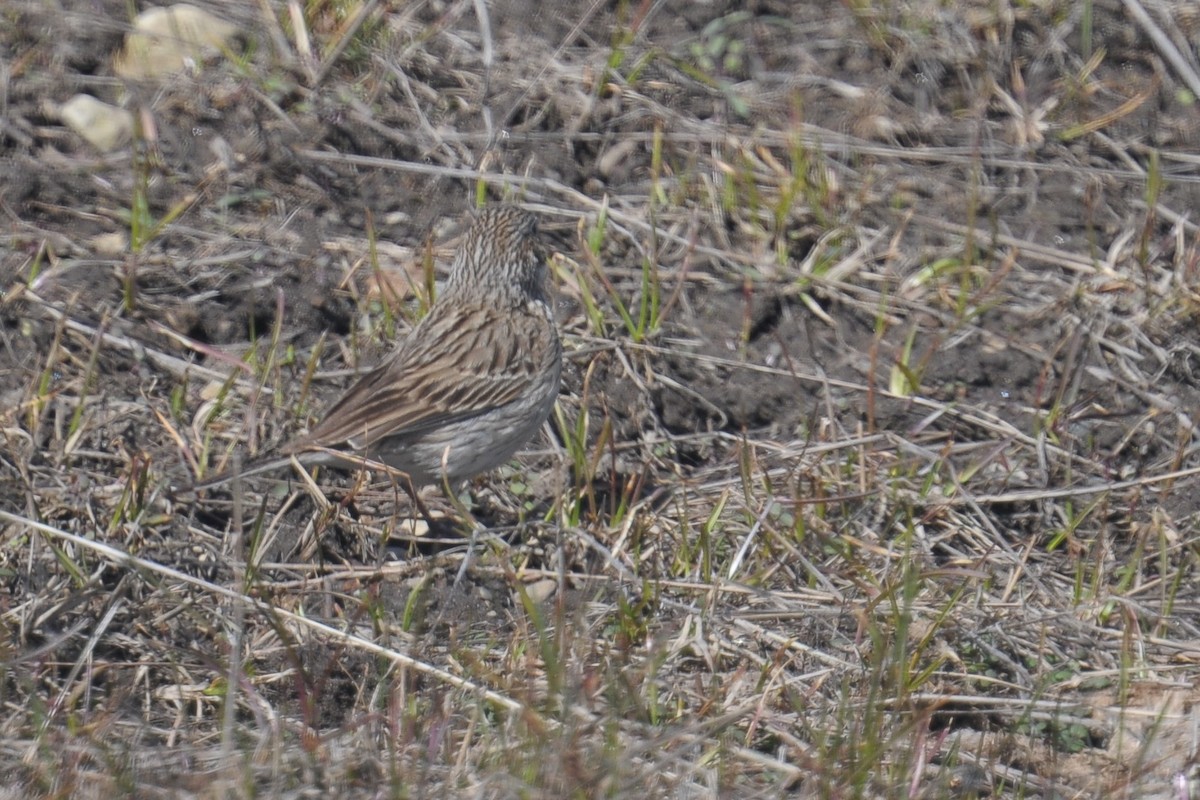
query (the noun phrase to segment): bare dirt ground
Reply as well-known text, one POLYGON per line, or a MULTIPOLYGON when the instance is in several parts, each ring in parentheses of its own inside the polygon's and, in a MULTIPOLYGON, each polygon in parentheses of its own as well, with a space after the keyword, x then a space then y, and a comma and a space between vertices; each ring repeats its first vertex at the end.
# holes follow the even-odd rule
POLYGON ((1195 797, 1200 663, 1200 463, 1194 411, 1199 405, 1200 14, 1191 2, 710 2, 492 1, 336 3, 203 3, 243 31, 234 48, 162 81, 123 82, 112 70, 132 17, 123 0, 9 0, 0 15, 0 644, 0 797, 143 797, 1195 797), (410 286, 442 273, 467 210, 504 199, 538 212, 549 248, 568 363, 556 418, 515 462, 450 496, 426 495, 444 522, 429 532, 387 476, 336 472, 256 478, 194 496, 187 483, 275 446, 303 428, 421 312, 410 286), (136 111, 134 143, 103 156, 61 124, 52 109, 80 91, 136 111))

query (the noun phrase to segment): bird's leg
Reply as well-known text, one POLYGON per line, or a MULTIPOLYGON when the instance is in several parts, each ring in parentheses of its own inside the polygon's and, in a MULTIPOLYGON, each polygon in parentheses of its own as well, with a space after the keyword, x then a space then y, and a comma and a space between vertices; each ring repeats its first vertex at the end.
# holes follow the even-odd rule
POLYGON ((429 510, 421 498, 419 492, 408 475, 402 474, 402 485, 406 492, 412 500, 415 507, 427 524, 432 532, 436 524, 429 510))

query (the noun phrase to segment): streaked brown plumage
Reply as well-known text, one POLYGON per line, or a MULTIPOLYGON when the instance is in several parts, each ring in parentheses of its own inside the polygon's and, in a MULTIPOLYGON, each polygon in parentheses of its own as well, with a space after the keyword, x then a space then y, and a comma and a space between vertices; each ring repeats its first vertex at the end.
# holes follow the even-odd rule
MULTIPOLYGON (((551 411, 558 391, 561 367, 561 347, 545 287, 545 264, 537 241, 536 218, 515 206, 500 205, 481 209, 458 250, 448 280, 426 317, 410 331, 392 355, 352 386, 313 429, 281 449, 284 457, 245 467, 243 476, 277 469, 295 456, 303 463, 354 465, 362 458, 382 462, 409 475, 415 486, 465 479, 503 464, 536 433, 551 411)), ((223 476, 199 485, 210 486, 230 479, 223 476)))

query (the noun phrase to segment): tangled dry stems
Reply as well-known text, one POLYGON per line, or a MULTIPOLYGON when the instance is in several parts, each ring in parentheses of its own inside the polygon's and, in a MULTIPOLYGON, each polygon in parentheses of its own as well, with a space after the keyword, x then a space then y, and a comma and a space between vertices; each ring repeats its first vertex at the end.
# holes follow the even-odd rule
MULTIPOLYGON (((465 3, 446 16, 398 13, 362 63, 335 46, 304 85, 274 98, 218 69, 163 93, 155 110, 181 127, 200 119, 248 158, 217 182, 176 156, 158 208, 193 190, 193 209, 134 260, 91 257, 92 236, 122 226, 123 192, 82 182, 85 204, 17 193, 5 274, 4 339, 11 411, 3 418, 3 512, 5 767, 28 793, 302 793, 307 786, 371 795, 381 786, 434 795, 947 796, 1087 793, 1147 797, 1166 790, 1195 755, 1186 710, 1195 698, 1195 343, 1195 182, 1185 172, 1198 133, 1132 97, 1170 98, 1189 78, 1154 58, 1159 41, 1105 40, 1111 53, 1088 73, 1047 4, 1007 7, 993 17, 942 8, 925 29, 848 8, 775 8, 779 19, 726 21, 772 61, 738 67, 717 46, 718 29, 661 15, 629 26, 633 39, 610 48, 615 21, 582 4, 568 27, 513 39, 504 8, 493 11, 491 74, 479 62, 481 34, 465 3), (476 181, 539 212, 552 234, 570 371, 558 425, 516 466, 471 487, 475 535, 420 536, 388 481, 348 475, 252 485, 196 503, 171 496, 180 476, 234 448, 258 449, 299 429, 420 305, 368 293, 390 253, 418 263, 464 204, 415 201, 469 191, 476 181), (1024 50, 1067 54, 1040 76, 1038 102, 1012 84, 1024 50), (843 47, 867 70, 853 82, 834 67, 843 47), (963 100, 956 69, 994 90, 963 100), (1144 70, 1119 96, 1117 57, 1144 70), (378 224, 409 239, 371 251, 378 224), (264 212, 251 186, 288 213, 264 212), (935 81, 921 96, 911 75, 935 81)), ((53 133, 30 126, 29 141, 54 142, 56 165, 99 167, 128 184, 130 165, 94 159, 53 133)), ((1095 3, 1102 21, 1123 22, 1116 5, 1095 3)), ((16 157, 10 182, 37 166, 16 157)))

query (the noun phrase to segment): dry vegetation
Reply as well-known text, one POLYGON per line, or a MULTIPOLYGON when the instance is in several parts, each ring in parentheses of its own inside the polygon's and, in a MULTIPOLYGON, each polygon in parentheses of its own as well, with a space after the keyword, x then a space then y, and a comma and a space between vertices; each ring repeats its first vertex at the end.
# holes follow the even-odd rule
POLYGON ((0 635, 0 797, 1012 797, 1195 798, 1200 624, 1200 481, 1197 474, 1200 98, 1200 12, 1184 0, 608 1, 461 0, 208 3, 245 31, 234 50, 160 84, 123 84, 111 69, 131 17, 123 0, 9 0, 0 11, 0 220, 0 635), (269 448, 305 425, 416 316, 470 206, 503 198, 539 212, 549 244, 569 364, 555 420, 518 461, 453 495, 427 495, 446 522, 426 532, 385 475, 297 472, 191 497, 187 481, 269 448), (81 90, 140 110, 134 145, 101 157, 45 111, 81 90))

